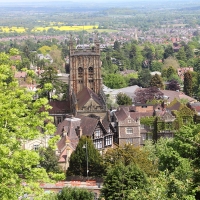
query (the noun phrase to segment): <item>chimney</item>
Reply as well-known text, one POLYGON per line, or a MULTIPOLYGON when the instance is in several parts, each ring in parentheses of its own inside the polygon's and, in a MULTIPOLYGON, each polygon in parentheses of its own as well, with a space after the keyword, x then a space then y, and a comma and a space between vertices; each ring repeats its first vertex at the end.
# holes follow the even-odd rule
POLYGON ((82 134, 82 128, 79 126, 77 126, 76 131, 77 136, 80 138, 81 138, 82 134))

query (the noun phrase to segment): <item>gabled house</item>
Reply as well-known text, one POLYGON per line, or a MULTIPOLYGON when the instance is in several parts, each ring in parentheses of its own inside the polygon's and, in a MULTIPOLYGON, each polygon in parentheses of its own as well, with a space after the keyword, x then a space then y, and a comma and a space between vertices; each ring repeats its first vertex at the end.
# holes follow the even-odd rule
POLYGON ((114 144, 113 143, 113 138, 115 133, 114 130, 107 119, 102 120, 98 117, 94 115, 91 115, 90 117, 82 115, 76 115, 78 116, 74 117, 73 116, 65 118, 65 120, 59 124, 57 130, 56 135, 60 135, 60 139, 57 144, 57 154, 59 157, 59 163, 61 167, 62 165, 63 170, 66 170, 69 165, 69 158, 72 152, 75 150, 81 136, 83 135, 88 137, 91 138, 94 144, 95 148, 99 150, 101 154, 102 153, 108 148, 112 148, 114 144))
POLYGON ((118 139, 117 143, 120 145, 128 144, 141 145, 143 144, 144 140, 146 140, 146 131, 144 131, 144 126, 141 126, 140 122, 140 118, 143 116, 152 116, 153 114, 153 112, 134 112, 136 111, 130 109, 130 107, 121 107, 114 113, 113 118, 113 125, 116 129, 118 139), (143 131, 140 130, 143 129, 143 131))

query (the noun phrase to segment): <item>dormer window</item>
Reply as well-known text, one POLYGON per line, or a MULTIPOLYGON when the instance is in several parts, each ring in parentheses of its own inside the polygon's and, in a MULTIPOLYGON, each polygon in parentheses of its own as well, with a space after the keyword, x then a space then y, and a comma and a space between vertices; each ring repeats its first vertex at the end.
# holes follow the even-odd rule
POLYGON ((94 136, 96 137, 94 138, 99 138, 101 136, 101 132, 100 129, 96 129, 98 130, 95 130, 94 136))

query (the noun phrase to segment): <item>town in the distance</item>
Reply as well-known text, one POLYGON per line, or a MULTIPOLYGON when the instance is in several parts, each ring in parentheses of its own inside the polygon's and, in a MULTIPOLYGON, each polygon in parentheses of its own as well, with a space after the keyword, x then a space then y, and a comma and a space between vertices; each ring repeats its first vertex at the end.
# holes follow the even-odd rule
POLYGON ((134 3, 120 1, 114 2, 63 2, 17 2, 15 6, 8 2, 4 2, 0 8, 1 13, 0 20, 0 155, 0 199, 5 200, 95 200, 153 200, 157 199, 166 200, 200 200, 200 13, 200 3, 195 0, 189 2, 153 1, 149 0, 142 2, 136 0, 134 3))

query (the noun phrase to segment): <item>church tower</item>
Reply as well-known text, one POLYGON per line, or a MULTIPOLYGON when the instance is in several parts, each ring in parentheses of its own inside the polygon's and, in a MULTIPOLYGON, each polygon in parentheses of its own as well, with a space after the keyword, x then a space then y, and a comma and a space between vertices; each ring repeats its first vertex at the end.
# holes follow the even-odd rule
POLYGON ((96 38, 92 46, 86 45, 79 45, 74 49, 72 39, 70 42, 70 65, 69 88, 69 93, 71 96, 71 104, 72 112, 75 116, 78 114, 87 115, 93 115, 101 117, 104 117, 106 112, 106 99, 102 89, 101 65, 100 54, 100 44, 97 38, 96 38))
POLYGON ((96 94, 100 94, 100 92, 102 85, 101 71, 100 50, 100 45, 98 40, 96 39, 93 46, 91 47, 86 46, 82 45, 81 47, 73 48, 73 44, 71 40, 70 45, 70 81, 69 85, 76 95, 86 87, 90 89, 96 93, 96 94))

